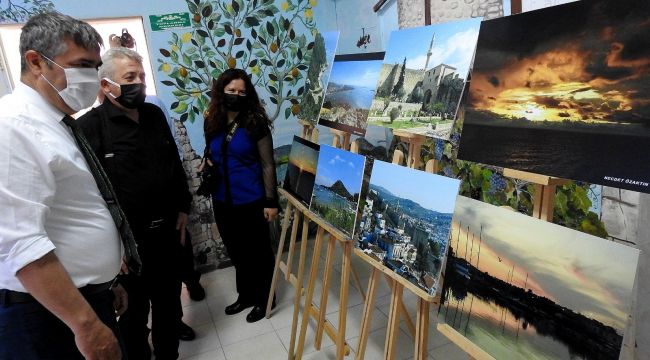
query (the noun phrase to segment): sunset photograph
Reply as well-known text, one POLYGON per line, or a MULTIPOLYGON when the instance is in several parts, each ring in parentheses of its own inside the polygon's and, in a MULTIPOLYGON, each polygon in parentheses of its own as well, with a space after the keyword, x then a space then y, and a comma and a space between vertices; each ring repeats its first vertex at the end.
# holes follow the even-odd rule
POLYGON ((308 206, 310 202, 316 175, 316 170, 318 161, 319 149, 319 145, 303 139, 295 135, 289 155, 288 162, 283 188, 293 195, 308 206))
POLYGON ((646 157, 650 152, 650 20, 650 5, 646 2, 626 0, 614 2, 601 0, 575 2, 483 22, 477 45, 459 153, 461 159, 536 173, 646 192, 650 192, 650 163, 646 157))
POLYGON ((629 314, 639 251, 631 247, 583 233, 459 195, 454 213, 443 287, 443 301, 438 312, 439 320, 448 324, 496 359, 514 358, 531 359, 618 359, 629 314))

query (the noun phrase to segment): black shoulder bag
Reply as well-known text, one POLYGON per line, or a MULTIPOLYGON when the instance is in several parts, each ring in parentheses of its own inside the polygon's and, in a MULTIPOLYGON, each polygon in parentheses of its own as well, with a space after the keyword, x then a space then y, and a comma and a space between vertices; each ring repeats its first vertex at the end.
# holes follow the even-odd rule
MULTIPOLYGON (((210 197, 217 189, 221 181, 221 175, 214 165, 210 163, 210 155, 209 144, 206 140, 206 146, 203 158, 202 160, 203 168, 199 174, 201 179, 201 182, 195 193, 201 196, 210 197)), ((236 121, 229 131, 222 144, 222 153, 228 145, 238 127, 238 123, 236 121)))

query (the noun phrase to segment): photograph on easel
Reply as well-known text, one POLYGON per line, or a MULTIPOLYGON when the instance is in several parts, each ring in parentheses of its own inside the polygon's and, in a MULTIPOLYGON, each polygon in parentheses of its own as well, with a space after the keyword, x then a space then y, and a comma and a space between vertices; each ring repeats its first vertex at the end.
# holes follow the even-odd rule
POLYGON ((444 276, 441 304, 438 311, 438 321, 448 325, 496 359, 619 359, 625 327, 628 321, 639 251, 631 247, 580 232, 465 197, 459 196, 455 210, 444 276))
POLYGON ((317 124, 320 110, 325 94, 336 51, 339 35, 338 31, 321 32, 315 35, 314 46, 312 53, 312 57, 305 82, 305 92, 301 102, 298 104, 299 108, 298 118, 313 125, 317 124))
POLYGON ((327 90, 320 113, 319 124, 333 129, 340 130, 356 135, 364 136, 367 125, 368 112, 375 94, 375 87, 382 64, 383 53, 378 53, 371 57, 367 54, 336 56, 334 62, 327 90))
POLYGON ((375 161, 371 173, 368 193, 362 204, 362 216, 355 233, 356 245, 372 258, 383 263, 387 267, 424 291, 428 296, 435 296, 439 288, 440 275, 447 249, 453 212, 460 184, 459 180, 445 177, 381 161, 375 161))
POLYGON ((401 30, 392 32, 381 70, 375 97, 372 102, 368 120, 369 124, 402 130, 415 134, 438 138, 447 139, 450 135, 474 52, 481 22, 480 18, 464 20, 401 30))
POLYGON ((351 236, 354 229, 362 183, 366 157, 326 145, 321 145, 317 163, 316 176, 310 208, 314 212, 345 234, 351 236))
POLYGON ((289 155, 285 177, 283 184, 283 188, 296 197, 300 201, 309 206, 311 199, 316 176, 316 171, 318 160, 320 146, 295 135, 289 155))
POLYGON ((619 1, 594 0, 574 2, 483 22, 477 46, 458 157, 460 159, 540 174, 650 193, 650 60, 647 41, 650 37, 650 2, 626 0, 619 1))

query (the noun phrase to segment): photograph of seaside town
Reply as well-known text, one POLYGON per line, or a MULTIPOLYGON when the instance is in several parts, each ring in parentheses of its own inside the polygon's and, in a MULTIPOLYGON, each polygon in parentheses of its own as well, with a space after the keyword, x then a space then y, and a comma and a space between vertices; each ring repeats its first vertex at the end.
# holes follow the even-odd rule
POLYGON ((577 359, 614 360, 618 359, 629 314, 639 251, 634 248, 533 218, 522 214, 465 197, 459 196, 455 210, 445 271, 441 302, 438 312, 439 322, 447 324, 496 359, 577 359))
POLYGON ((375 161, 372 169, 368 194, 363 204, 362 217, 356 232, 356 245, 371 257, 380 262, 423 290, 428 296, 434 296, 439 288, 439 278, 448 243, 453 211, 460 183, 459 180, 436 175, 405 167, 380 161, 375 161))
POLYGON ((300 111, 298 115, 298 119, 315 125, 317 123, 321 106, 324 98, 337 46, 337 42, 339 35, 339 31, 332 31, 315 34, 314 46, 305 84, 306 91, 300 104, 300 111))
POLYGON ((482 22, 477 46, 458 157, 465 160, 546 175, 650 193, 650 55, 648 43, 650 36, 650 2, 631 0, 592 0, 575 2, 482 22))
POLYGON ((395 31, 392 31, 380 74, 375 97, 372 102, 368 119, 368 123, 432 137, 447 139, 450 134, 473 56, 478 36, 481 18, 464 20, 395 31))
POLYGON ((321 145, 318 159, 315 182, 310 206, 310 210, 319 215, 328 222, 348 236, 352 235, 354 229, 363 177, 366 157, 326 145, 321 145))
POLYGON ((375 94, 375 88, 382 64, 381 59, 368 60, 365 54, 354 60, 347 57, 342 60, 335 58, 326 93, 320 113, 319 124, 331 128, 344 131, 355 135, 364 136, 367 125, 368 112, 375 94))
POLYGON ((319 150, 319 145, 312 143, 295 135, 289 155, 285 177, 283 184, 283 188, 293 195, 308 206, 310 202, 315 181, 319 150))

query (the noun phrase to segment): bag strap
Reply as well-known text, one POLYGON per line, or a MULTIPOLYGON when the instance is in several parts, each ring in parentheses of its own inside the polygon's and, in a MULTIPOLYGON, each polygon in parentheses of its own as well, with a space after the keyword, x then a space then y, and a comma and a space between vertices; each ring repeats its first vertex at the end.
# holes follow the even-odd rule
POLYGON ((239 122, 234 122, 222 143, 221 153, 222 157, 222 162, 224 169, 224 177, 225 191, 226 189, 225 195, 226 199, 225 199, 228 204, 232 204, 232 195, 230 189, 230 183, 228 175, 228 166, 227 161, 228 151, 228 146, 232 139, 239 125, 239 122))

